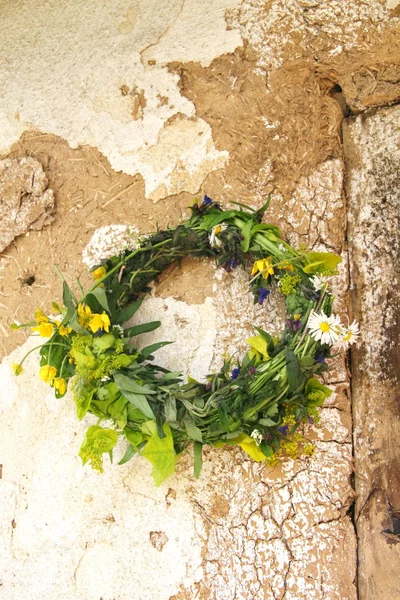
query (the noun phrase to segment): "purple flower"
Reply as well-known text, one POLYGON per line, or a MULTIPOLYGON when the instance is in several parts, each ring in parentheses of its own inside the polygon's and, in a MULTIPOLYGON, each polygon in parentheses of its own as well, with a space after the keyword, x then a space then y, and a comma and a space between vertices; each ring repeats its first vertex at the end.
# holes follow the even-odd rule
POLYGON ((296 332, 301 328, 302 324, 300 319, 287 319, 286 322, 286 327, 291 329, 295 332, 296 332))
POLYGON ((206 391, 210 391, 211 389, 211 382, 207 382, 205 385, 205 389, 206 391))
POLYGON ((240 372, 240 369, 238 368, 234 368, 232 371, 231 375, 231 379, 235 379, 239 376, 240 372))
POLYGON ((260 287, 258 290, 259 297, 258 298, 258 302, 261 306, 262 305, 265 299, 269 296, 270 292, 270 290, 266 288, 260 287))
POLYGON ((287 425, 283 425, 285 426, 281 426, 277 427, 277 430, 281 432, 283 436, 286 436, 288 431, 289 426, 287 425))
POLYGON ((315 361, 322 364, 325 364, 325 356, 323 352, 317 352, 314 357, 315 361))
POLYGON ((250 375, 254 375, 256 371, 255 367, 251 366, 252 367, 249 367, 248 371, 250 375))
POLYGON ((294 332, 296 332, 301 328, 302 324, 300 319, 295 319, 297 320, 292 320, 292 328, 294 332))
POLYGON ((227 272, 231 272, 231 270, 236 269, 239 264, 238 260, 235 258, 231 258, 233 259, 230 259, 224 263, 223 267, 227 272))
POLYGON ((213 203, 213 201, 209 196, 205 194, 204 197, 203 202, 203 206, 205 206, 209 205, 213 203))

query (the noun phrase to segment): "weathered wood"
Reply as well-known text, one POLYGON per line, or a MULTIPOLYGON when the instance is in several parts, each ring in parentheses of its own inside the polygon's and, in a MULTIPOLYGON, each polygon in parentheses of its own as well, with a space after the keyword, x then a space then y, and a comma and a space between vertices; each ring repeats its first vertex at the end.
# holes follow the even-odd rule
POLYGON ((400 322, 400 232, 399 228, 400 206, 399 186, 400 182, 400 105, 371 112, 346 121, 343 128, 347 173, 346 189, 349 215, 348 236, 350 259, 351 300, 354 317, 361 322, 362 344, 352 351, 352 388, 354 427, 355 483, 357 496, 355 515, 358 540, 358 583, 360 600, 398 600, 400 596, 400 322))

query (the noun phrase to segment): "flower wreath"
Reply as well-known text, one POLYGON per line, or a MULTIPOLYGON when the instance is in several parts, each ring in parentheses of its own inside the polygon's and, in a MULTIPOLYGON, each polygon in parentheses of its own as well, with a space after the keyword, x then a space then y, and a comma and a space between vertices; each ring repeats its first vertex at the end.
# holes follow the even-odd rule
MULTIPOLYGON (((239 203, 238 209, 224 210, 206 195, 202 204, 195 203, 191 208, 191 218, 175 227, 136 239, 129 250, 105 260, 92 271, 95 281, 92 288, 78 299, 63 278, 63 307, 53 303, 53 309, 60 317, 48 317, 38 308, 35 314, 35 321, 11 327, 29 327, 38 335, 48 338, 40 347, 40 378, 53 386, 57 399, 65 395, 70 380, 79 420, 89 412, 98 418, 97 423, 89 427, 79 453, 83 463, 89 462, 94 469, 103 471, 103 453, 112 453, 120 435, 128 441, 127 451, 118 464, 124 464, 137 452, 153 464, 152 474, 157 486, 174 472, 177 459, 188 446, 194 445, 194 474, 197 478, 201 472, 203 446, 239 445, 255 460, 275 464, 279 456, 310 455, 315 448, 297 431, 302 423, 318 419, 317 409, 332 392, 315 377, 328 369, 326 359, 331 357, 331 346, 339 341, 345 349, 357 338, 359 331, 356 322, 345 328, 332 312, 333 297, 328 290, 328 278, 335 274, 342 258, 332 253, 295 250, 283 240, 279 228, 261 221, 268 204, 256 211, 239 203), (249 284, 255 303, 262 305, 274 285, 285 296, 287 313, 286 325, 278 339, 256 326, 256 336, 247 339, 250 349, 240 361, 225 360, 220 371, 208 376, 205 384, 190 378, 183 384, 180 372, 172 372, 154 363, 154 353, 169 342, 162 341, 138 350, 135 344, 135 336, 156 329, 161 323, 157 321, 125 328, 124 324, 138 311, 152 283, 172 263, 188 255, 212 257, 228 271, 252 262, 249 284), (113 424, 106 428, 100 426, 103 420, 113 424)), ((22 372, 22 363, 13 366, 16 375, 22 372)))

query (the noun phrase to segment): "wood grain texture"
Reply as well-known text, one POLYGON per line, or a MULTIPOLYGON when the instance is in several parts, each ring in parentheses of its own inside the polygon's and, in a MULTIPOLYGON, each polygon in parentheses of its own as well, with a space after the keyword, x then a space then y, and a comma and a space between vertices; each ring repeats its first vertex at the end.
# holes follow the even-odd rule
POLYGON ((347 177, 345 184, 349 215, 348 236, 350 260, 351 302, 354 318, 360 322, 362 333, 362 343, 352 351, 352 386, 354 430, 355 487, 357 495, 355 515, 358 540, 358 578, 359 600, 398 600, 400 596, 400 325, 400 233, 399 229, 400 203, 399 187, 400 179, 400 105, 371 112, 346 121, 343 130, 347 177))

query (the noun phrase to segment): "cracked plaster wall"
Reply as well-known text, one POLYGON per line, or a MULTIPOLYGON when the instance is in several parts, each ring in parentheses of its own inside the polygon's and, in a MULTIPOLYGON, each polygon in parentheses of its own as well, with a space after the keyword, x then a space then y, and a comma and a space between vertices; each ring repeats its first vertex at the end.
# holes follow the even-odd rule
MULTIPOLYGON (((126 600, 130 599, 189 600, 355 600, 355 535, 347 510, 354 496, 350 484, 352 461, 349 385, 343 358, 337 359, 328 381, 336 390, 321 412, 321 424, 308 427, 304 434, 317 445, 317 454, 309 459, 295 461, 287 459, 274 469, 249 461, 240 450, 206 450, 204 468, 200 481, 192 478, 192 455, 184 456, 175 475, 157 490, 150 479, 150 466, 141 458, 121 467, 108 464, 102 477, 81 466, 76 454, 90 418, 78 423, 70 394, 59 402, 37 376, 38 360, 34 353, 28 358, 24 374, 16 380, 10 369, 36 341, 31 339, 4 360, 1 369, 1 416, 4 433, 0 440, 0 455, 3 461, 1 532, 4 542, 0 556, 2 576, 0 598, 38 600, 45 596, 53 600, 126 600)), ((253 322, 268 328, 282 326, 282 307, 273 298, 267 312, 253 305, 247 291, 247 277, 238 270, 231 274, 212 269, 210 295, 199 305, 159 296, 156 289, 144 305, 141 320, 162 319, 163 329, 143 337, 143 345, 153 341, 150 336, 177 341, 171 349, 159 351, 159 361, 172 369, 182 368, 199 378, 220 364, 222 352, 243 351, 253 322)), ((331 198, 330 223, 341 218, 343 163, 331 160, 302 182, 292 200, 303 198, 291 223, 290 237, 302 236, 321 211, 320 195, 324 188, 331 198)), ((330 247, 340 252, 340 243, 332 237, 333 228, 320 228, 314 247, 330 247)), ((346 275, 344 270, 340 290, 346 291, 346 275)), ((115 463, 125 450, 119 446, 115 463)))
MULTIPOLYGON (((17 380, 11 375, 10 364, 17 361, 34 342, 30 340, 2 362, 0 400, 3 435, 0 440, 0 455, 2 463, 1 570, 0 599, 100 600, 168 599, 181 600, 355 600, 355 535, 347 511, 353 495, 349 481, 352 465, 349 387, 344 361, 338 359, 329 381, 335 391, 321 414, 321 425, 307 428, 306 436, 316 441, 317 455, 304 461, 287 460, 274 470, 247 460, 240 450, 207 451, 202 479, 193 480, 190 455, 183 458, 178 474, 157 490, 152 484, 149 465, 142 458, 122 467, 108 466, 103 477, 82 468, 76 454, 89 421, 77 422, 70 396, 59 402, 37 378, 38 361, 34 354, 29 357, 24 374, 17 380)), ((2 53, 0 113, 0 146, 5 152, 27 127, 59 134, 73 146, 85 143, 98 147, 116 170, 143 176, 147 196, 155 201, 183 190, 196 193, 207 174, 228 164, 228 151, 215 149, 210 125, 196 114, 195 105, 180 93, 177 76, 164 66, 173 61, 195 61, 206 67, 215 58, 244 44, 237 30, 227 30, 224 11, 243 5, 236 0, 212 0, 205 4, 190 0, 116 2, 106 8, 95 0, 61 7, 53 0, 39 6, 28 0, 2 6, 2 53)), ((243 352, 254 323, 267 328, 282 323, 283 313, 273 297, 267 314, 251 304, 245 275, 211 272, 209 296, 196 305, 155 294, 144 304, 143 321, 161 316, 164 329, 146 337, 176 339, 176 344, 158 353, 159 362, 199 378, 220 365, 222 353, 243 352)), ((294 244, 301 242, 341 252, 346 260, 343 237, 344 203, 342 193, 343 165, 341 160, 327 160, 302 179, 285 203, 278 193, 269 217, 281 225, 294 244)), ((339 287, 343 304, 348 282, 344 267, 339 287)))
POLYGON ((155 0, 121 0, 111 3, 100 3, 95 0, 61 4, 55 0, 39 4, 31 0, 20 0, 12 3, 1 2, 0 73, 0 153, 7 151, 26 129, 36 129, 60 135, 73 147, 83 144, 95 145, 109 160, 114 169, 134 175, 138 173, 144 178, 147 196, 156 201, 165 196, 183 191, 195 193, 207 174, 223 166, 228 158, 228 152, 215 149, 210 126, 197 116, 194 105, 179 93, 178 76, 169 72, 165 65, 173 61, 195 61, 207 67, 216 56, 232 51, 243 43, 239 32, 226 30, 225 9, 237 6, 239 0, 214 0, 200 3, 195 0, 173 0, 166 2, 155 0))

